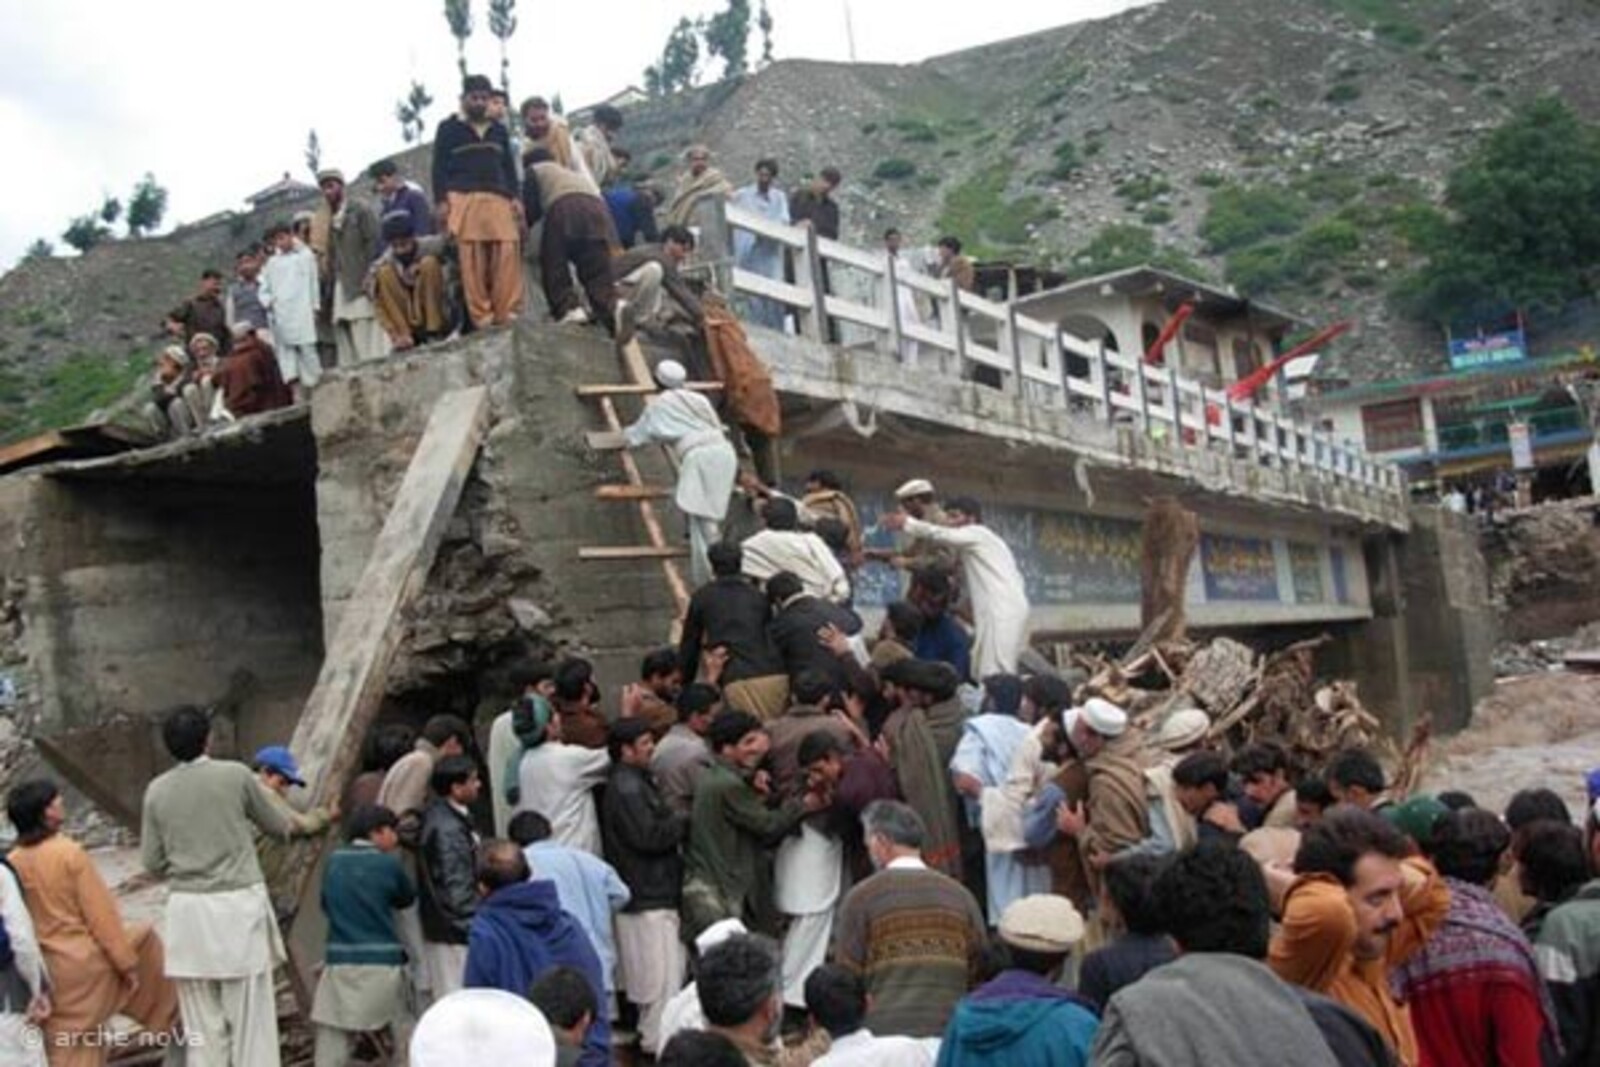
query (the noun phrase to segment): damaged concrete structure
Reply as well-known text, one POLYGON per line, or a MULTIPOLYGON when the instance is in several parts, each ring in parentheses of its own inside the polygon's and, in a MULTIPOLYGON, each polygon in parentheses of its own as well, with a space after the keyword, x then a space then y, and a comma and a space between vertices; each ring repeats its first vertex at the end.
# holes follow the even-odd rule
MULTIPOLYGON (((234 755, 289 738, 437 398, 457 389, 486 386, 489 412, 482 446, 389 669, 381 717, 414 720, 449 710, 486 724, 507 698, 507 672, 529 659, 567 651, 592 658, 609 693, 635 678, 640 655, 668 640, 674 604, 655 560, 579 563, 579 547, 645 544, 636 510, 597 499, 596 489, 621 480, 616 458, 585 443, 600 419, 577 386, 624 380, 618 358, 605 337, 584 328, 524 324, 331 374, 308 408, 270 414, 205 437, 123 456, 43 465, 0 480, 0 559, 10 636, 0 656, 17 692, 15 715, 69 779, 115 816, 134 823, 143 786, 164 763, 153 717, 181 702, 218 708, 220 749, 234 755)), ((894 299, 863 307, 816 286, 751 281, 732 271, 731 288, 787 300, 814 333, 824 315, 880 330, 883 342, 841 349, 811 337, 752 332, 752 343, 769 364, 784 407, 783 469, 794 475, 829 466, 849 483, 869 525, 907 476, 929 477, 944 492, 978 495, 1023 562, 1040 640, 1121 639, 1138 632, 1140 520, 1150 497, 1175 494, 1200 518, 1201 542, 1187 587, 1191 627, 1281 642, 1326 629, 1338 637, 1329 666, 1360 679, 1366 702, 1400 729, 1422 711, 1460 723, 1487 681, 1487 601, 1478 595, 1470 538, 1412 519, 1402 478, 1269 411, 1234 405, 1166 368, 1141 369, 982 300, 922 277, 905 282, 947 301, 942 328, 895 322, 894 299), (1002 389, 976 384, 959 372, 974 361, 1000 369, 1002 389), (993 333, 957 324, 970 315, 990 316, 993 333), (924 362, 907 361, 901 340, 920 343, 924 362)), ((784 228, 810 257, 840 255, 838 272, 873 270, 882 260, 784 228)), ((857 603, 869 615, 899 595, 894 572, 869 567, 859 578, 857 603)), ((664 457, 639 454, 648 481, 670 485, 664 457)), ((618 398, 626 420, 638 401, 618 398)))

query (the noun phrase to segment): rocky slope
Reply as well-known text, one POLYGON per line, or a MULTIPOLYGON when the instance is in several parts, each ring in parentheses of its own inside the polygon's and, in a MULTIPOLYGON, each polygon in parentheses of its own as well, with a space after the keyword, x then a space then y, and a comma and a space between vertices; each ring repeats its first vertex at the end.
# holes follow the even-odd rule
MULTIPOLYGON (((1153 257, 1226 281, 1320 322, 1354 316, 1361 326, 1318 371, 1331 378, 1357 381, 1422 373, 1443 361, 1436 333, 1395 319, 1385 293, 1413 259, 1408 238, 1422 225, 1451 167, 1522 100, 1556 92, 1588 119, 1600 119, 1600 85, 1589 75, 1600 40, 1600 5, 1591 0, 1167 0, 1155 6, 900 67, 796 61, 630 110, 623 138, 655 180, 668 185, 681 149, 698 140, 711 144, 728 174, 742 180, 759 156, 777 155, 789 183, 830 162, 844 169, 847 236, 870 244, 887 225, 899 225, 922 244, 953 231, 983 255, 1048 262, 1085 274, 1153 257)), ((0 280, 0 437, 83 413, 119 389, 147 351, 161 311, 183 296, 203 263, 219 261, 262 220, 236 217, 164 238, 106 246, 81 259, 24 264, 0 280)), ((426 172, 415 153, 411 173, 426 172)))

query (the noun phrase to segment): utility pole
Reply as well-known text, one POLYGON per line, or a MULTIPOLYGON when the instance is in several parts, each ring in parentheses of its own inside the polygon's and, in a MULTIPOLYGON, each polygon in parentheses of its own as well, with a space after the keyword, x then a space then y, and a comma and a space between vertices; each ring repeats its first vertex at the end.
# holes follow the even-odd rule
POLYGON ((844 16, 850 62, 854 63, 858 61, 854 34, 850 0, 843 0, 844 16))

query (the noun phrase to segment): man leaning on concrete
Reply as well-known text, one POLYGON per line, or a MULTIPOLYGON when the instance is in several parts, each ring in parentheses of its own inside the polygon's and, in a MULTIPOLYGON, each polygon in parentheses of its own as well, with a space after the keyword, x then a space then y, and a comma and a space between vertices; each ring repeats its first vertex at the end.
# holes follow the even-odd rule
POLYGON ((295 827, 247 765, 209 758, 210 721, 200 709, 186 706, 171 713, 162 725, 163 741, 178 765, 154 779, 145 792, 141 836, 143 867, 170 883, 162 936, 166 949, 166 975, 176 981, 182 1017, 191 1042, 189 1062, 193 1067, 278 1065, 279 1053, 273 971, 285 954, 254 846, 252 828, 286 839, 295 827))

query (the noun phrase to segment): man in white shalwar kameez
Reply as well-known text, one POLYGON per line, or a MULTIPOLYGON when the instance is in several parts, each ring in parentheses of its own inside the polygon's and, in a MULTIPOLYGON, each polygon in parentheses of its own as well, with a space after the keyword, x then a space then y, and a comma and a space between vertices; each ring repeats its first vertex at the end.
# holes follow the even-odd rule
POLYGON ((982 523, 981 506, 972 498, 954 498, 945 503, 946 526, 941 526, 913 518, 902 512, 889 513, 880 520, 880 527, 892 531, 903 530, 912 536, 956 549, 973 614, 975 633, 971 656, 972 676, 982 679, 994 674, 1014 674, 1027 638, 1030 607, 1022 574, 1007 543, 982 523))
MULTIPOLYGON (((903 251, 903 236, 897 228, 891 228, 885 232, 884 238, 886 255, 892 260, 897 279, 908 275, 922 273, 913 262, 912 258, 903 251)), ((910 286, 901 283, 896 286, 896 301, 902 331, 907 325, 920 326, 921 320, 916 293, 910 286)), ((919 350, 918 342, 904 337, 900 344, 900 358, 910 365, 917 361, 919 350)))
POLYGON ((204 712, 190 706, 174 712, 162 724, 163 741, 177 764, 151 782, 144 794, 140 856, 145 869, 170 884, 161 932, 165 953, 165 974, 176 982, 183 1025, 190 1039, 188 1067, 278 1067, 280 1056, 273 971, 285 958, 278 925, 257 859, 251 827, 286 841, 295 829, 290 813, 276 802, 249 767, 239 762, 209 758, 210 724, 204 712))
POLYGON ((696 588, 712 579, 707 553, 710 545, 720 540, 737 473, 737 455, 728 440, 722 422, 710 402, 702 394, 683 388, 688 376, 685 368, 675 360, 664 360, 655 368, 655 376, 664 391, 649 400, 639 420, 625 429, 625 440, 631 449, 654 443, 669 446, 679 466, 675 503, 689 520, 691 582, 696 588))
POLYGON ((274 352, 283 381, 291 388, 297 401, 303 401, 320 380, 322 369, 317 347, 316 314, 320 306, 320 289, 316 256, 286 225, 278 224, 270 228, 267 236, 276 251, 263 265, 260 277, 259 298, 269 314, 274 352))
POLYGON ((844 851, 841 839, 823 832, 808 821, 801 823, 801 834, 786 837, 778 849, 774 866, 775 903, 778 910, 791 919, 782 942, 781 973, 785 1005, 805 1008, 804 980, 825 961, 831 938, 834 912, 842 890, 844 851))
MULTIPOLYGON (((785 226, 791 222, 787 195, 773 183, 778 175, 778 163, 771 159, 762 159, 755 166, 756 181, 735 191, 730 199, 734 206, 785 226)), ((784 280, 785 256, 784 246, 776 240, 739 229, 732 234, 736 267, 778 282, 784 280)), ((784 305, 768 297, 746 296, 748 321, 782 332, 787 314, 784 305)))
POLYGON ((1027 895, 1050 892, 1051 869, 1043 863, 1029 864, 1022 862, 1022 802, 1027 795, 1008 788, 1017 754, 1030 734, 1031 727, 1019 717, 1022 701, 1022 681, 1013 674, 985 677, 983 710, 963 723, 961 738, 949 765, 957 791, 962 794, 969 819, 980 829, 984 837, 988 923, 995 927, 1009 904, 1027 895))
POLYGON ((46 1061, 39 1025, 50 1007, 46 967, 19 879, 11 869, 0 865, 0 921, 9 940, 13 956, 10 967, 0 968, 0 1063, 17 1067, 45 1067, 46 1061))

